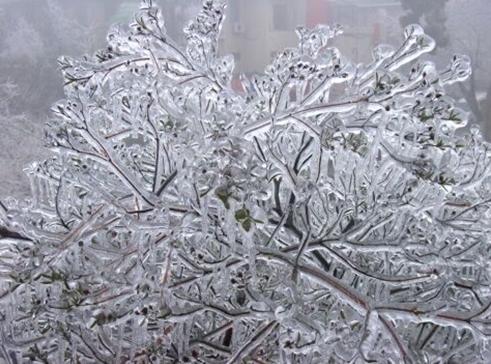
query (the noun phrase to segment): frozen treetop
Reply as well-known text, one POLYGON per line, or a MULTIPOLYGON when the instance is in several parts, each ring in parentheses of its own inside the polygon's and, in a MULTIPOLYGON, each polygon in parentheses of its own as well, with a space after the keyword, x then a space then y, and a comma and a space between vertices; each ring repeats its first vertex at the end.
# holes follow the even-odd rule
POLYGON ((226 6, 222 1, 205 0, 198 16, 185 27, 186 44, 183 49, 168 37, 161 11, 146 0, 129 28, 116 27, 108 34, 108 47, 91 57, 59 59, 65 81, 66 99, 53 106, 53 118, 46 128, 46 141, 54 157, 26 169, 32 183, 31 201, 1 200, 0 207, 0 357, 7 363, 450 363, 490 363, 491 312, 490 265, 491 178, 489 146, 476 128, 456 134, 469 118, 445 92, 446 85, 467 79, 471 71, 469 58, 457 55, 443 71, 420 57, 433 49, 434 43, 417 24, 406 28, 401 46, 378 45, 369 64, 352 64, 329 41, 342 32, 338 27, 298 28, 299 46, 280 52, 262 74, 241 79, 241 90, 232 88, 234 57, 221 55, 217 46, 226 6))

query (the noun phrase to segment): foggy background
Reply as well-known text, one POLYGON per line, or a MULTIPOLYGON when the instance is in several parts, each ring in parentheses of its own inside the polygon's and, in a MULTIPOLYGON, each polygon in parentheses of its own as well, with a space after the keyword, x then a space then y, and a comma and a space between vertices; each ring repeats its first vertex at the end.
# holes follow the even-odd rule
MULTIPOLYGON (((401 41, 403 24, 420 23, 438 43, 438 47, 429 58, 443 67, 454 53, 465 53, 473 59, 474 73, 471 79, 463 85, 456 85, 451 91, 454 97, 468 105, 464 107, 473 113, 475 122, 480 124, 487 138, 491 139, 491 21, 491 3, 487 0, 229 0, 228 15, 221 41, 223 53, 232 53, 236 57, 237 73, 251 74, 262 71, 275 52, 296 44, 295 28, 298 24, 312 26, 321 23, 344 25, 345 33, 334 42, 347 57, 357 62, 370 62, 370 50, 378 43, 398 45, 401 41)), ((55 60, 61 55, 79 56, 92 53, 105 46, 105 36, 111 24, 130 22, 140 0, 0 0, 0 197, 10 195, 21 198, 29 194, 28 180, 21 171, 28 163, 45 158, 49 153, 43 148, 43 127, 52 104, 63 97, 62 79, 55 60)), ((168 32, 176 39, 182 39, 181 28, 199 9, 201 0, 159 0, 167 20, 168 32)))

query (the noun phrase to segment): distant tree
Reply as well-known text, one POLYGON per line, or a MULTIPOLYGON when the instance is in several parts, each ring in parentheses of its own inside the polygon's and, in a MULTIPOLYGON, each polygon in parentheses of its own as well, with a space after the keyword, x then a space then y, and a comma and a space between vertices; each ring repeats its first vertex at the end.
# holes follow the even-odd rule
MULTIPOLYGON (((15 93, 10 93, 8 97, 3 97, 7 94, 1 91, 2 102, 8 109, 8 116, 0 115, 0 127, 2 131, 0 138, 1 151, 0 156, 0 194, 11 193, 19 197, 29 194, 28 182, 22 171, 25 162, 44 155, 41 140, 43 126, 49 113, 49 105, 63 96, 62 87, 63 80, 57 69, 56 60, 61 53, 76 54, 91 53, 100 47, 95 40, 103 44, 108 24, 103 24, 104 31, 100 29, 105 17, 91 17, 86 23, 81 14, 74 16, 76 3, 59 0, 25 0, 2 3, 0 7, 0 78, 0 87, 15 86, 15 93), (16 147, 20 142, 24 146, 20 152, 16 147)), ((95 9, 101 9, 116 1, 94 2, 95 9)), ((84 1, 82 7, 87 7, 89 1, 84 1)))
MULTIPOLYGON (((17 18, 15 22, 5 16, 2 20, 9 26, 4 29, 0 43, 0 82, 7 82, 9 79, 14 80, 18 89, 24 96, 22 104, 16 99, 10 99, 12 109, 21 112, 21 108, 32 103, 32 101, 42 99, 41 93, 39 92, 40 84, 47 86, 46 69, 48 65, 46 58, 47 52, 47 48, 43 38, 33 24, 24 17, 17 18), (34 82, 30 84, 29 79, 34 82)), ((35 106, 40 108, 40 101, 35 106)))
POLYGON ((0 118, 9 119, 11 118, 22 117, 22 115, 15 116, 11 109, 11 105, 10 101, 15 98, 20 96, 20 93, 16 84, 11 81, 7 79, 4 83, 0 84, 0 118))
POLYGON ((128 30, 117 26, 108 34, 108 46, 89 58, 61 57, 66 99, 53 106, 53 119, 47 124, 46 141, 54 157, 28 167, 33 193, 30 201, 2 200, 0 206, 0 356, 8 363, 437 363, 489 363, 491 338, 491 151, 478 129, 457 133, 467 122, 467 116, 446 93, 447 85, 466 79, 471 72, 469 58, 456 55, 443 71, 420 57, 434 48, 434 42, 417 24, 406 27, 400 47, 376 46, 371 63, 354 65, 328 44, 341 30, 325 26, 298 29, 299 46, 279 53, 262 75, 242 79, 243 93, 232 89, 233 57, 220 55, 217 44, 225 13, 223 1, 205 0, 197 17, 185 27, 186 46, 180 47, 168 36, 160 10, 145 0, 128 30))
POLYGON ((28 161, 39 157, 39 152, 33 154, 33 148, 38 150, 42 148, 42 143, 38 134, 36 139, 36 133, 34 132, 35 126, 31 121, 30 123, 26 113, 19 112, 18 108, 13 106, 19 103, 23 96, 18 86, 8 79, 0 84, 0 126, 2 131, 0 135, 0 193, 9 193, 22 196, 26 196, 29 191, 26 177, 22 170, 25 161, 19 164, 18 152, 20 143, 25 149, 24 153, 28 161))
POLYGON ((402 0, 401 2, 405 13, 401 18, 401 24, 404 26, 415 23, 418 23, 422 25, 427 33, 436 40, 438 47, 446 47, 449 43, 449 38, 446 26, 446 21, 447 17, 445 11, 445 7, 449 0, 402 0))

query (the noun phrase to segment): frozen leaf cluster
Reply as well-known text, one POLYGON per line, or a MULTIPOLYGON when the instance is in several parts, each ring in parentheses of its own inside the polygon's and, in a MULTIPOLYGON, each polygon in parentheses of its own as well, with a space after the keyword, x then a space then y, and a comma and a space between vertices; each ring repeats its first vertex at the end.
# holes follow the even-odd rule
POLYGON ((401 46, 379 45, 368 64, 352 64, 329 41, 342 32, 339 27, 298 28, 299 46, 279 53, 259 76, 241 78, 242 90, 232 88, 234 60, 219 53, 218 39, 226 11, 223 1, 204 0, 201 12, 185 29, 187 44, 182 48, 169 39, 161 11, 146 0, 129 28, 113 27, 108 36, 108 47, 89 58, 61 58, 66 98, 53 106, 53 117, 46 127, 46 141, 54 157, 27 167, 33 194, 29 201, 3 200, 0 205, 0 358, 9 363, 309 363, 487 363, 490 358, 491 317, 490 262, 491 180, 489 147, 477 129, 464 130, 469 116, 446 94, 446 85, 464 80, 471 72, 469 58, 457 55, 443 71, 421 57, 436 45, 417 24, 406 28, 401 46))

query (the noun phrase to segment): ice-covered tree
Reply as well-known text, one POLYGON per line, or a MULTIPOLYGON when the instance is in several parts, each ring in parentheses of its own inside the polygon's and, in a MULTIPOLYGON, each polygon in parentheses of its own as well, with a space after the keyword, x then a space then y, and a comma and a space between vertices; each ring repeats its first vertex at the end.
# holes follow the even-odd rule
POLYGON ((449 43, 449 36, 446 24, 447 17, 446 10, 446 6, 449 0, 435 0, 431 1, 421 0, 402 0, 401 3, 402 7, 405 12, 400 19, 401 24, 405 26, 414 23, 422 23, 424 26, 428 34, 436 40, 439 47, 446 47, 449 43))
POLYGON ((464 80, 471 72, 468 58, 456 55, 444 71, 421 59, 435 44, 418 25, 407 27, 400 47, 377 46, 369 63, 354 65, 329 43, 341 30, 335 27, 298 28, 299 46, 279 53, 262 75, 242 79, 242 92, 231 88, 234 58, 219 54, 218 39, 226 7, 221 1, 205 0, 198 16, 185 29, 186 47, 179 47, 167 36, 161 12, 147 0, 128 29, 115 28, 108 34, 108 47, 87 59, 60 58, 67 98, 53 107, 54 115, 47 127, 46 142, 54 153, 52 158, 28 167, 33 193, 29 201, 2 200, 0 204, 0 356, 8 363, 34 362, 47 363, 440 363, 489 362, 491 324, 490 255, 491 182, 489 146, 475 128, 460 133, 468 117, 445 93, 445 85, 464 80))

